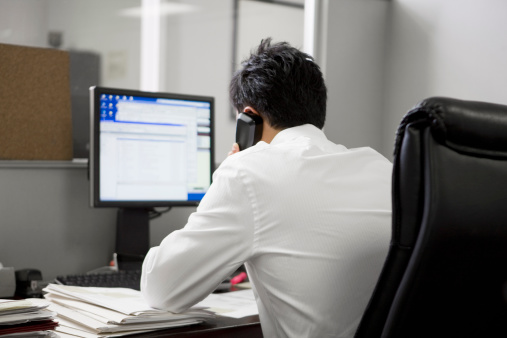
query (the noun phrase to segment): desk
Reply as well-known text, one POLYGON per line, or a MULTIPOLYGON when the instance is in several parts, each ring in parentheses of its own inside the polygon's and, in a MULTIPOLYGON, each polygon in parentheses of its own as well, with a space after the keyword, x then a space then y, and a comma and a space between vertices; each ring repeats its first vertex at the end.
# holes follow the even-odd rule
POLYGON ((150 332, 144 334, 134 335, 128 337, 159 338, 165 337, 176 338, 200 337, 213 338, 235 338, 239 337, 244 338, 261 338, 263 337, 259 320, 259 316, 255 315, 242 318, 217 317, 202 324, 180 328, 176 328, 150 332))

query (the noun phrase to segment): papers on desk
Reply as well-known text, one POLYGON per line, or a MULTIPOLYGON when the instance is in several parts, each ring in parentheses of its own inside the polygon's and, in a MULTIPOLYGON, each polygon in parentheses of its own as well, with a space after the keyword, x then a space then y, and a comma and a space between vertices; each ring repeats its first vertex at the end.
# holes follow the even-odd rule
POLYGON ((58 324, 53 320, 57 314, 47 309, 50 303, 42 300, 6 300, 0 299, 0 338, 15 337, 19 338, 28 337, 57 337, 52 331, 58 324))
POLYGON ((211 312, 195 307, 190 309, 184 313, 176 314, 151 308, 145 302, 140 292, 132 289, 120 288, 110 288, 78 287, 50 284, 43 290, 48 293, 44 296, 50 303, 49 309, 57 313, 57 320, 59 325, 55 330, 63 337, 117 337, 125 335, 175 327, 191 325, 200 323, 214 316, 211 312))
POLYGON ((240 318, 252 315, 258 315, 258 310, 253 291, 252 289, 223 293, 212 294, 196 305, 196 306, 205 308, 221 316, 236 318, 240 318))

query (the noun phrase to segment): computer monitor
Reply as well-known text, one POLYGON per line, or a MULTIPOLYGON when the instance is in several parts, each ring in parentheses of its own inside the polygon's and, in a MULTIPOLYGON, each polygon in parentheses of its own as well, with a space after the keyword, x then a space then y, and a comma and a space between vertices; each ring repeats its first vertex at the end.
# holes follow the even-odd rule
POLYGON ((211 184, 214 167, 214 97, 151 92, 114 88, 90 87, 91 108, 89 173, 91 206, 96 208, 107 207, 118 207, 117 222, 116 253, 120 259, 127 261, 141 261, 149 248, 149 220, 158 208, 178 206, 196 206, 204 196, 211 184))

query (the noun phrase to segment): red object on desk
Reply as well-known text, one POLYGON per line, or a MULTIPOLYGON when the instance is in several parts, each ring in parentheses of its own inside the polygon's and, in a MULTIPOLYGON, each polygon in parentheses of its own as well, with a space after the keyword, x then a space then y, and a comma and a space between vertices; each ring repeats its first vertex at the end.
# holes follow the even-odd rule
POLYGON ((242 282, 247 278, 247 274, 244 272, 242 272, 240 273, 231 279, 231 285, 234 285, 242 282))

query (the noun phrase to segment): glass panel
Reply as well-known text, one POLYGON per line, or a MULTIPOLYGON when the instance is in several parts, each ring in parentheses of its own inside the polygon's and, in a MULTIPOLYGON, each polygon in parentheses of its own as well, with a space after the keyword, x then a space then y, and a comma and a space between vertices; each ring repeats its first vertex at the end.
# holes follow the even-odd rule
POLYGON ((304 11, 303 7, 285 5, 290 2, 274 3, 246 0, 240 0, 238 8, 238 33, 237 54, 239 63, 248 56, 252 48, 259 44, 261 40, 267 37, 272 37, 275 42, 282 41, 288 41, 291 45, 303 49, 304 25, 304 11))

